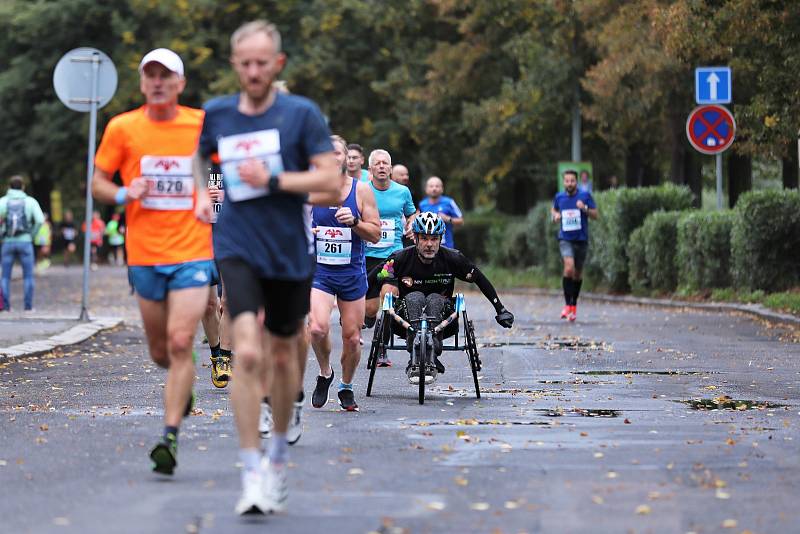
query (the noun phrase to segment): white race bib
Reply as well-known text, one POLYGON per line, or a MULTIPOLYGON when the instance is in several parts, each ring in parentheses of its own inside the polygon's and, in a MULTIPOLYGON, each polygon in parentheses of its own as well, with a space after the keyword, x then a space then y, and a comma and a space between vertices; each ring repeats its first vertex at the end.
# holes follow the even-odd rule
POLYGON ((141 200, 141 204, 144 208, 156 210, 193 210, 194 179, 192 175, 191 156, 153 156, 147 155, 142 157, 140 162, 141 176, 147 180, 148 188, 146 196, 141 200))
POLYGON ((221 162, 222 173, 225 177, 226 187, 226 192, 230 197, 231 201, 236 202, 266 196, 268 192, 268 187, 253 187, 241 181, 238 170, 239 165, 249 159, 256 159, 263 163, 269 175, 276 175, 283 172, 283 163, 280 151, 280 137, 278 129, 270 129, 223 137, 218 140, 218 151, 221 162))
POLYGON ((381 227, 381 232, 380 239, 377 243, 368 245, 369 248, 389 248, 395 245, 395 219, 380 219, 381 227))
POLYGON ((351 233, 351 228, 319 226, 317 227, 316 242, 316 253, 317 263, 329 265, 347 265, 351 263, 351 252, 352 248, 351 233))
POLYGON ((566 209, 561 211, 562 230, 565 232, 581 230, 582 227, 581 214, 580 210, 576 209, 566 209))

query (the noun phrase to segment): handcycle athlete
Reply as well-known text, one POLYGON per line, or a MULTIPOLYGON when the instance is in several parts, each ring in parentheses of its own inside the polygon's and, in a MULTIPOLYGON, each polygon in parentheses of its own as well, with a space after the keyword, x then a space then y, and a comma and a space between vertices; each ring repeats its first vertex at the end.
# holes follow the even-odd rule
MULTIPOLYGON (((515 317, 503 306, 492 284, 474 264, 459 251, 441 246, 442 237, 445 231, 445 225, 438 215, 431 212, 426 212, 419 215, 412 223, 415 245, 393 253, 380 269, 376 268, 368 275, 383 283, 382 294, 391 293, 398 299, 394 312, 409 324, 419 323, 424 314, 432 329, 452 316, 455 309, 453 296, 455 279, 475 283, 496 310, 496 322, 504 328, 511 328, 515 317)), ((442 340, 455 335, 458 330, 457 322, 453 321, 432 336, 434 360, 436 372, 444 374, 445 368, 438 358, 442 352, 442 340)), ((393 322, 394 333, 406 338, 407 351, 413 353, 414 333, 399 323, 393 322)), ((410 358, 406 372, 411 383, 418 383, 420 379, 420 369, 410 358)), ((437 374, 426 367, 425 382, 432 382, 437 374)))

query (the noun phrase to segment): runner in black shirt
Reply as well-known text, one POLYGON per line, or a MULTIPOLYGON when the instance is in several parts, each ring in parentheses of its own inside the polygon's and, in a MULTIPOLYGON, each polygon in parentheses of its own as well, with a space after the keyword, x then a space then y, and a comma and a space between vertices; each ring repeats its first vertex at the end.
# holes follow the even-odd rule
MULTIPOLYGON (((427 315, 437 317, 432 323, 436 325, 453 312, 453 295, 455 279, 475 283, 496 310, 496 321, 506 329, 513 325, 514 317, 502 304, 492 284, 474 264, 459 251, 440 246, 445 227, 443 222, 435 213, 425 212, 415 219, 412 226, 416 245, 393 253, 380 269, 373 270, 368 276, 390 286, 390 291, 399 299, 395 308, 398 314, 409 322, 420 318, 424 307, 427 315)), ((442 346, 441 340, 456 334, 458 326, 454 321, 445 328, 434 342, 434 351, 437 357, 436 364, 439 373, 444 373, 444 367, 438 360, 442 346)), ((398 334, 406 336, 409 352, 413 341, 399 324, 395 324, 398 334)))

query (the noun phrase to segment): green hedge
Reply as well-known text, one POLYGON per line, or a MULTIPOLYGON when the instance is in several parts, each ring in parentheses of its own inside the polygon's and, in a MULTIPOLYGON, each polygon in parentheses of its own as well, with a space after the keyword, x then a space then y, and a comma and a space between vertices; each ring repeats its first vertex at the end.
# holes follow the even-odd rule
POLYGON ((490 264, 497 266, 518 269, 524 269, 533 264, 531 257, 532 253, 528 248, 527 234, 529 229, 527 219, 509 221, 504 225, 494 225, 489 228, 488 241, 491 245, 486 250, 490 264))
POLYGON ((493 225, 503 226, 506 222, 506 218, 502 216, 498 217, 490 213, 466 213, 464 216, 464 225, 455 228, 453 237, 456 249, 460 250, 462 253, 475 262, 485 262, 488 258, 487 246, 489 241, 489 233, 493 225))
POLYGON ((677 224, 683 213, 676 211, 656 212, 648 216, 642 226, 643 236, 645 243, 645 257, 647 268, 647 276, 652 289, 662 292, 674 292, 677 286, 677 224))
POLYGON ((644 294, 649 292, 651 288, 649 279, 647 275, 647 270, 644 231, 643 227, 638 227, 631 235, 626 250, 628 256, 629 280, 629 284, 633 293, 638 294, 644 294))
POLYGON ((761 289, 768 291, 777 291, 800 285, 800 192, 796 190, 749 191, 740 197, 735 208, 736 215, 731 232, 732 277, 736 288, 761 289))
POLYGON ((634 230, 640 226, 648 215, 659 210, 673 211, 690 209, 692 204, 692 192, 686 187, 667 184, 655 187, 629 189, 624 188, 602 192, 595 196, 600 214, 599 220, 590 222, 590 251, 589 272, 596 270, 602 273, 604 281, 612 291, 623 292, 629 289, 627 247, 629 239, 634 230))
POLYGON ((534 208, 530 210, 526 219, 528 247, 530 252, 531 264, 543 268, 544 273, 550 275, 560 275, 562 267, 557 238, 558 226, 553 223, 550 210, 552 205, 551 201, 543 201, 536 204, 534 208))
POLYGON ((735 213, 731 211, 712 212, 706 211, 693 211, 683 215, 678 223, 678 255, 677 266, 679 286, 688 290, 711 289, 731 286, 730 266, 731 254, 731 231, 735 218, 735 213))

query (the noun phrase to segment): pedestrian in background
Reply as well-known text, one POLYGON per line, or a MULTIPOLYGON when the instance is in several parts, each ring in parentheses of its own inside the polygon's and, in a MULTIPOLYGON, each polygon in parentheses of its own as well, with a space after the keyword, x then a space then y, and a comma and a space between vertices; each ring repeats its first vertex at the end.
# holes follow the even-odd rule
POLYGON ((419 207, 420 212, 432 212, 437 214, 445 223, 446 231, 441 242, 442 246, 450 248, 455 248, 453 235, 454 226, 459 226, 464 224, 462 212, 453 199, 443 194, 444 190, 443 180, 436 176, 431 176, 427 181, 425 187, 425 192, 427 197, 420 202, 419 207))
POLYGON ((0 199, 0 223, 2 230, 3 245, 0 254, 2 266, 2 291, 3 307, 4 311, 10 311, 10 282, 13 265, 17 260, 21 263, 23 271, 24 303, 24 309, 30 312, 33 308, 33 304, 35 284, 34 279, 34 259, 33 236, 37 234, 40 226, 44 223, 44 218, 41 208, 36 200, 24 193, 24 179, 16 174, 9 179, 9 188, 7 194, 0 199))
POLYGON ((121 218, 120 213, 115 212, 105 228, 105 232, 110 250, 108 258, 110 264, 120 266, 124 265, 125 261, 124 257, 125 229, 121 224, 121 218))
POLYGON ((76 253, 77 248, 76 243, 78 232, 74 222, 72 210, 66 210, 64 213, 64 219, 60 224, 61 237, 64 243, 63 260, 64 267, 67 267, 70 261, 76 253))

